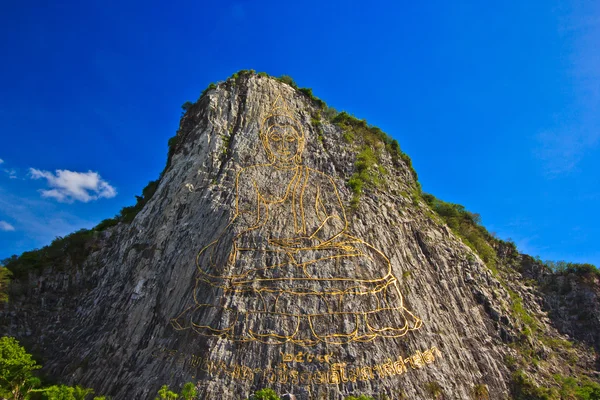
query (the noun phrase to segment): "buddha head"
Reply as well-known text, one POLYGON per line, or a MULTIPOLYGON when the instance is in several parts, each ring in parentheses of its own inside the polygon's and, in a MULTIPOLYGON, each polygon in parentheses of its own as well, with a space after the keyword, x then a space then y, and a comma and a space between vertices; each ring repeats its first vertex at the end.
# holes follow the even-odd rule
POLYGON ((278 97, 274 104, 268 116, 264 119, 260 133, 260 137, 270 162, 286 164, 294 163, 298 165, 301 163, 301 155, 304 148, 305 139, 301 125, 292 117, 281 97, 278 97))

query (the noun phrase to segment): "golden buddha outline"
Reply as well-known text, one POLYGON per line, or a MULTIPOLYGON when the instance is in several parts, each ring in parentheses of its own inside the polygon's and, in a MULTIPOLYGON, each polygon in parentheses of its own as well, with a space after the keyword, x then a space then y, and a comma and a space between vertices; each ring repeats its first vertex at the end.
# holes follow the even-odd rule
POLYGON ((201 249, 196 258, 197 274, 192 305, 170 322, 177 331, 190 329, 201 335, 218 336, 236 341, 274 344, 293 343, 310 347, 319 343, 339 344, 371 341, 379 337, 399 337, 421 326, 422 321, 406 309, 388 258, 367 242, 346 233, 348 226, 343 204, 333 179, 325 174, 302 164, 305 136, 300 123, 294 118, 279 95, 261 125, 259 136, 269 162, 250 166, 239 170, 235 183, 236 193, 235 212, 231 221, 217 239, 201 249), (210 303, 199 301, 199 297, 215 301, 210 303))

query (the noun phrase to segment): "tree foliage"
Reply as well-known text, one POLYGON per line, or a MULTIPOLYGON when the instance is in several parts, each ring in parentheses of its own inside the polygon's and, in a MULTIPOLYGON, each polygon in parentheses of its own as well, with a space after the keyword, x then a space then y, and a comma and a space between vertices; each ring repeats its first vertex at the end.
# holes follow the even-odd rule
POLYGON ((571 273, 581 276, 600 276, 600 271, 595 265, 587 263, 577 263, 562 261, 547 261, 543 263, 555 273, 563 275, 571 273))
POLYGON ((79 385, 74 386, 74 396, 76 400, 84 400, 90 395, 94 394, 94 390, 91 388, 86 388, 79 385))
POLYGON ((252 400, 280 400, 280 398, 274 390, 269 388, 263 388, 254 393, 250 398, 252 400))
MULTIPOLYGON (((0 340, 0 398, 14 400, 26 400, 32 398, 38 399, 41 394, 46 400, 85 400, 94 393, 94 389, 82 387, 78 385, 74 387, 63 385, 54 385, 47 387, 41 387, 41 382, 39 378, 34 375, 34 371, 41 368, 32 357, 19 343, 15 338, 9 337, 2 337, 0 340)), ((103 397, 95 397, 94 400, 107 400, 103 397)))
POLYGON ((186 113, 194 104, 194 103, 190 101, 186 101, 186 102, 182 104, 181 108, 182 108, 183 113, 186 113))
POLYGON ((181 393, 181 397, 186 400, 190 400, 195 399, 198 393, 196 386, 191 382, 187 382, 183 387, 181 393))
POLYGON ((158 392, 158 397, 155 398, 155 400, 173 400, 178 398, 179 396, 178 394, 169 390, 169 386, 164 384, 158 392))
POLYGON ((39 379, 33 375, 34 370, 41 368, 25 350, 14 337, 2 337, 0 340, 0 397, 8 398, 16 400, 25 399, 29 392, 36 387, 40 385, 39 379))
POLYGON ((75 396, 75 389, 72 387, 64 385, 54 385, 45 389, 45 397, 49 400, 79 400, 75 396))
POLYGON ((466 210, 464 206, 457 204, 445 202, 436 198, 430 194, 423 194, 423 198, 433 211, 435 211, 454 232, 463 239, 463 241, 477 253, 491 270, 495 271, 497 263, 496 250, 489 244, 497 240, 480 224, 481 220, 479 214, 473 213, 466 210))

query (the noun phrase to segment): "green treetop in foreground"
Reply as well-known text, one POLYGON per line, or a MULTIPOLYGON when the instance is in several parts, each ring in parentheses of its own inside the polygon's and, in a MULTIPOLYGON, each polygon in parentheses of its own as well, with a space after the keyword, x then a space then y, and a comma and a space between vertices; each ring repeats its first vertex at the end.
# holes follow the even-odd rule
MULTIPOLYGON (((19 343, 15 338, 9 337, 2 337, 0 340, 0 398, 14 400, 27 400, 33 398, 39 399, 42 398, 49 400, 84 400, 94 393, 93 389, 83 387, 78 385, 74 387, 63 385, 55 385, 48 387, 41 387, 41 382, 39 378, 34 375, 34 371, 41 368, 32 357, 19 343)), ((105 400, 105 397, 95 397, 94 400, 105 400)))
POLYGON ((28 394, 36 387, 40 385, 40 380, 32 374, 34 370, 41 368, 33 359, 31 355, 26 352, 24 348, 20 346, 18 341, 11 337, 2 337, 0 340, 0 396, 4 398, 15 399, 24 399, 28 398, 28 394))

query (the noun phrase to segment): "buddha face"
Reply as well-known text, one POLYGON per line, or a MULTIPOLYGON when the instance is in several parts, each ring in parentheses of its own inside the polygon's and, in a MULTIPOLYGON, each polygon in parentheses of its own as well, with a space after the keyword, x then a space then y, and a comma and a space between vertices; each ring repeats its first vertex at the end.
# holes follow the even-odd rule
POLYGON ((276 160, 283 162, 290 162, 301 150, 301 146, 299 138, 300 136, 295 128, 290 125, 274 125, 269 130, 266 138, 266 142, 268 149, 274 156, 276 160))

